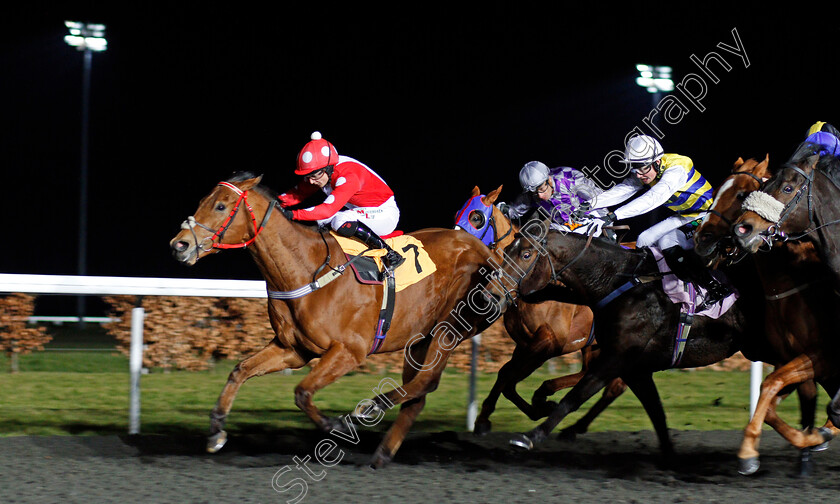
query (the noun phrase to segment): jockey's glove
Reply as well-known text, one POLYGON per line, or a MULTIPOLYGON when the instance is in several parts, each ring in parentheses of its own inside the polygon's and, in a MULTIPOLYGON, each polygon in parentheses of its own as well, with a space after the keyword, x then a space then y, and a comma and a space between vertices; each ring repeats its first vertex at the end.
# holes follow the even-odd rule
POLYGON ((579 206, 571 213, 570 217, 573 222, 577 223, 581 223, 589 219, 589 215, 588 215, 591 205, 587 202, 581 202, 579 206))
POLYGON ((611 211, 606 214, 608 215, 603 217, 604 226, 608 226, 613 224, 616 220, 617 219, 615 214, 611 211))
POLYGON ((283 207, 279 207, 280 212, 289 220, 294 220, 293 217, 293 212, 283 207))
POLYGON ((503 202, 500 202, 496 204, 497 208, 501 211, 503 215, 509 219, 510 219, 510 207, 507 203, 503 202))

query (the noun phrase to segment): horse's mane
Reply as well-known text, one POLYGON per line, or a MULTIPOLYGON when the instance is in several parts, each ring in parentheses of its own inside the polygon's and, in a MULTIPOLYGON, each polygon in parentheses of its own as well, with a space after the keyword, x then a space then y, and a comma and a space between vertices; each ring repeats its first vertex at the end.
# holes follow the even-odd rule
MULTIPOLYGON (((249 171, 237 171, 226 181, 234 184, 252 179, 259 176, 249 171)), ((271 201, 278 197, 278 193, 262 183, 259 183, 254 189, 271 201)))
MULTIPOLYGON (((809 162, 809 158, 818 154, 824 148, 821 144, 817 144, 812 142, 802 142, 797 148, 785 166, 796 166, 809 162)), ((826 174, 836 185, 840 186, 840 159, 833 155, 825 154, 819 158, 815 166, 815 170, 819 170, 826 174)))

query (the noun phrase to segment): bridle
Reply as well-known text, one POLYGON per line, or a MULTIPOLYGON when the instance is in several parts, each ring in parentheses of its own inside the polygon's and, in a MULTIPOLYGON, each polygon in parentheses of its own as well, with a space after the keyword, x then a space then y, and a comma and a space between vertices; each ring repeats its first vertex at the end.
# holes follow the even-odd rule
MULTIPOLYGON (((746 175, 755 180, 758 184, 757 190, 761 190, 764 185, 765 181, 756 175, 750 172, 736 172, 734 171, 730 173, 730 176, 742 175, 746 175)), ((705 211, 718 217, 726 223, 728 228, 731 228, 734 223, 733 221, 723 215, 719 210, 710 209, 705 211)))
MULTIPOLYGON (((562 283, 560 277, 565 270, 569 268, 581 258, 589 247, 594 236, 594 230, 588 234, 586 243, 582 249, 568 262, 559 270, 555 270, 551 254, 546 252, 546 254, 552 274, 547 284, 556 285, 562 283)), ((503 289, 506 301, 510 304, 515 305, 516 298, 512 294, 521 292, 521 283, 534 269, 539 259, 540 254, 539 251, 534 259, 522 273, 518 279, 514 279, 512 275, 502 270, 497 270, 498 274, 503 275, 514 282, 517 287, 509 289, 503 289)), ((544 251, 547 244, 547 236, 543 236, 538 243, 540 248, 544 251)))
MULTIPOLYGON (((731 264, 737 264, 750 253, 738 247, 731 234, 728 234, 720 239, 717 244, 718 253, 731 264)), ((753 179, 758 185, 757 190, 761 190, 764 186, 765 180, 750 172, 742 171, 732 171, 729 176, 746 175, 753 179)), ((731 229, 734 224, 732 220, 728 218, 719 211, 714 209, 710 209, 705 212, 716 216, 725 222, 727 229, 731 229)))
POLYGON ((247 199, 248 191, 243 191, 229 182, 221 182, 217 185, 228 188, 239 196, 233 208, 221 226, 216 230, 197 221, 194 216, 190 216, 181 224, 181 228, 191 232, 196 246, 196 256, 201 252, 207 252, 213 249, 234 249, 247 247, 253 243, 264 228, 277 203, 275 199, 271 197, 268 208, 259 226, 254 211, 247 199), (225 234, 233 222, 243 202, 249 213, 254 229, 254 234, 248 241, 232 244, 221 243, 225 234), (195 232, 195 226, 214 233, 212 236, 199 241, 195 232))
POLYGON ((513 223, 503 236, 498 236, 498 230, 496 221, 493 215, 493 205, 485 205, 481 199, 484 195, 479 195, 472 198, 456 216, 456 225, 478 238, 492 250, 495 250, 499 243, 513 232, 513 223), (475 228, 469 221, 469 216, 474 210, 482 214, 485 220, 483 229, 475 228), (467 225, 476 230, 476 232, 481 231, 481 235, 470 232, 466 228, 467 225), (481 207, 475 203, 476 200, 481 203, 481 207), (492 230, 492 234, 488 236, 489 230, 492 230))

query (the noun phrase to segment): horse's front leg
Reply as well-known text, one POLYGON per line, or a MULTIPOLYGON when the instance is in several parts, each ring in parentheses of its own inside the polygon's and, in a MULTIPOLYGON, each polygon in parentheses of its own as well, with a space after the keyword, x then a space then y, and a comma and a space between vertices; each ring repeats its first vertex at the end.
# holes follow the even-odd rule
POLYGON ((779 395, 782 390, 790 385, 812 380, 814 376, 813 361, 806 355, 801 355, 775 370, 763 380, 759 398, 754 415, 745 429, 744 436, 738 452, 739 466, 739 473, 746 475, 751 475, 759 469, 758 447, 762 424, 766 421, 781 435, 793 445, 800 448, 819 445, 830 439, 830 434, 822 429, 805 433, 789 427, 776 416, 775 409, 781 399, 779 395))
MULTIPOLYGON (((424 407, 426 398, 422 396, 402 404, 398 415, 377 448, 371 462, 371 467, 380 468, 390 462, 402 443, 415 420, 424 407)), ((417 368, 410 363, 415 362, 423 362, 429 346, 429 340, 427 339, 407 349, 402 375, 402 380, 404 384, 412 380, 418 372, 417 368)))
POLYGON ((675 452, 669 435, 665 412, 657 389, 653 380, 653 373, 643 371, 626 376, 622 375, 622 379, 637 397, 642 404, 652 423, 659 440, 660 449, 666 458, 671 458, 675 452))
POLYGON ((618 376, 619 362, 617 358, 604 356, 603 352, 599 358, 592 362, 589 369, 580 380, 562 399, 543 423, 527 433, 517 435, 509 442, 516 447, 530 450, 537 444, 546 439, 551 432, 567 415, 576 410, 596 393, 618 376))
POLYGON ((314 404, 313 397, 316 392, 337 380, 360 365, 366 358, 365 350, 348 348, 343 342, 334 341, 318 362, 298 385, 295 389, 295 403, 322 431, 329 432, 334 429, 343 429, 344 423, 339 419, 331 419, 322 414, 314 404))
POLYGON ((252 377, 272 373, 286 369, 298 369, 307 363, 298 353, 290 349, 281 347, 278 339, 274 338, 268 345, 258 352, 238 363, 229 375, 228 379, 215 405, 210 414, 211 421, 207 449, 209 453, 214 453, 223 447, 227 439, 227 435, 224 429, 225 422, 239 389, 244 382, 252 377))
POLYGON ((531 419, 536 420, 543 417, 535 408, 518 394, 516 390, 516 385, 530 375, 544 363, 552 355, 535 351, 522 345, 517 345, 509 361, 500 368, 495 382, 487 398, 483 401, 481 410, 475 422, 475 435, 482 435, 491 431, 490 416, 494 411, 501 393, 531 419))
POLYGON ((592 422, 618 397, 628 388, 626 384, 621 378, 616 378, 606 386, 601 398, 586 412, 587 413, 571 426, 562 430, 560 436, 565 439, 573 439, 576 435, 586 433, 592 422))

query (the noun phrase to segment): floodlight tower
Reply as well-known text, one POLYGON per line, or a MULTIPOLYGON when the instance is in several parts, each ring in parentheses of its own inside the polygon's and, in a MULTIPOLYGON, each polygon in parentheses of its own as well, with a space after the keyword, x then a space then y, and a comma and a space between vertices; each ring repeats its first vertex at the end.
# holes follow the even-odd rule
MULTIPOLYGON (((87 228, 88 170, 89 109, 90 101, 90 80, 93 52, 101 52, 107 50, 107 41, 105 37, 105 24, 85 23, 73 21, 64 21, 70 33, 64 37, 65 42, 83 53, 82 104, 80 181, 80 196, 78 258, 78 275, 87 275, 87 228)), ((84 326, 85 299, 83 295, 78 297, 78 313, 80 325, 84 326)))

